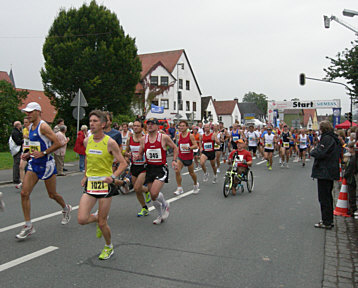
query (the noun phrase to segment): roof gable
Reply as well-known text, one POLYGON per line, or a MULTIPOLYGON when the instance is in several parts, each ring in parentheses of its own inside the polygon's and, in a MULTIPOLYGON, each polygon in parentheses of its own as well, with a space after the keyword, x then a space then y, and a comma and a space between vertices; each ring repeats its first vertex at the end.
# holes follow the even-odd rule
POLYGON ((314 118, 314 117, 316 113, 316 109, 304 109, 303 112, 304 117, 303 120, 304 126, 307 126, 310 116, 313 122, 314 118))
POLYGON ((13 84, 7 72, 4 71, 0 71, 0 81, 3 80, 4 80, 12 84, 13 86, 13 84))
POLYGON ((237 101, 236 100, 232 100, 220 101, 215 100, 214 103, 215 108, 217 115, 232 115, 233 112, 235 108, 235 105, 237 105, 237 101))

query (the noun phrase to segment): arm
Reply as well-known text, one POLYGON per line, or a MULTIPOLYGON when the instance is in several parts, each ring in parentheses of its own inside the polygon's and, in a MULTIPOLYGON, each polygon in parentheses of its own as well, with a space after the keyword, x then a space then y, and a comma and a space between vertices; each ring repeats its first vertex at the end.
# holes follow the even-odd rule
POLYGON ((309 154, 316 159, 325 159, 328 155, 330 151, 334 148, 334 142, 333 138, 330 142, 330 139, 327 138, 330 136, 325 136, 327 137, 322 137, 320 142, 316 149, 312 150, 313 151, 309 154))
POLYGON ((144 152, 144 144, 145 136, 142 136, 140 140, 140 147, 137 155, 134 156, 134 160, 137 160, 142 159, 144 152))
POLYGON ((41 134, 47 137, 53 144, 46 150, 46 154, 45 155, 44 151, 34 151, 33 154, 34 158, 39 158, 43 157, 47 154, 49 154, 61 147, 61 144, 56 136, 56 135, 47 123, 42 123, 40 127, 41 134))
POLYGON ((176 170, 177 164, 176 160, 178 156, 178 148, 171 139, 168 135, 163 135, 162 144, 163 148, 164 147, 168 146, 173 149, 173 157, 172 166, 174 170, 176 170))
MULTIPOLYGON (((81 181, 81 185, 83 188, 87 179, 86 173, 87 169, 87 157, 85 157, 85 171, 84 176, 81 181)), ((83 144, 85 148, 87 147, 88 139, 88 137, 84 139, 83 144)))
MULTIPOLYGON (((122 155, 120 148, 118 146, 116 141, 112 139, 109 139, 108 144, 108 152, 112 154, 119 164, 120 164, 118 168, 114 171, 113 176, 116 177, 117 177, 122 174, 125 169, 126 169, 128 165, 126 161, 122 155)), ((113 177, 106 177, 104 181, 104 182, 109 184, 114 182, 112 178, 113 177)))
POLYGON ((190 139, 193 145, 191 147, 190 145, 190 150, 193 150, 198 149, 197 142, 196 144, 195 138, 191 133, 190 135, 190 139))

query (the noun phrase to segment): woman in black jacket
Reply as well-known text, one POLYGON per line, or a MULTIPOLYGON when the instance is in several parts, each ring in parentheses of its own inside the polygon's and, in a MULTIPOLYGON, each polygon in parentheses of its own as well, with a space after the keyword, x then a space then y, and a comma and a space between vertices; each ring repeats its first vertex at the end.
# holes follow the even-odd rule
POLYGON ((333 201, 332 192, 334 180, 339 180, 339 162, 341 145, 337 136, 333 131, 333 125, 328 121, 322 121, 320 124, 321 138, 319 144, 310 154, 315 159, 313 164, 311 177, 317 179, 318 189, 318 198, 320 203, 322 220, 318 223, 314 225, 316 228, 331 229, 333 226, 333 201))

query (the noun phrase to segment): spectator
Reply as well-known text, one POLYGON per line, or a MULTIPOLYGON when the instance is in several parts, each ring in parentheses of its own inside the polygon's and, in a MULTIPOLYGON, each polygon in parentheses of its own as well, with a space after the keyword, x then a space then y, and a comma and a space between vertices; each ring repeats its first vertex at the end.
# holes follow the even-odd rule
MULTIPOLYGON (((21 151, 25 153, 28 152, 29 142, 28 144, 29 134, 29 127, 30 123, 28 118, 27 115, 24 119, 24 126, 22 131, 23 135, 24 142, 23 147, 23 151, 21 151)), ((17 190, 18 189, 21 189, 22 184, 24 179, 25 173, 25 169, 27 165, 27 159, 22 159, 22 157, 20 157, 20 163, 19 167, 20 171, 20 183, 15 186, 17 190)))
POLYGON ((65 119, 60 118, 56 121, 56 125, 53 130, 54 130, 54 133, 56 133, 60 131, 60 126, 65 125, 64 120, 65 119))
POLYGON ((316 228, 331 229, 333 226, 333 201, 332 192, 334 180, 339 180, 339 161, 341 148, 340 141, 337 136, 333 132, 333 127, 331 123, 325 120, 320 123, 321 138, 317 147, 310 153, 315 159, 313 164, 311 177, 317 179, 318 189, 318 196, 320 204, 322 220, 318 223, 314 225, 316 228))
POLYGON ((57 137, 61 145, 62 146, 58 149, 54 151, 54 155, 56 166, 57 172, 57 176, 66 176, 63 172, 64 164, 64 160, 66 152, 67 144, 69 141, 69 139, 65 134, 68 128, 64 125, 60 125, 62 126, 59 126, 60 131, 56 133, 56 137, 57 137))
POLYGON ((21 153, 21 149, 23 142, 22 125, 20 121, 15 121, 13 125, 13 129, 11 134, 11 138, 14 143, 13 144, 14 149, 13 150, 10 144, 10 147, 11 153, 13 157, 13 183, 16 184, 20 184, 20 170, 19 166, 20 166, 21 153))
POLYGON ((356 185, 355 176, 357 173, 357 161, 355 149, 355 144, 356 143, 352 142, 348 144, 348 151, 350 155, 348 162, 347 160, 347 165, 344 173, 344 177, 347 181, 349 200, 349 205, 348 214, 352 216, 357 209, 356 200, 356 185))
POLYGON ((74 151, 79 154, 79 159, 80 157, 79 164, 79 168, 81 172, 85 172, 85 159, 86 155, 85 151, 86 149, 83 143, 84 143, 84 140, 87 136, 87 132, 88 128, 86 125, 82 125, 81 128, 81 129, 77 134, 77 138, 75 144, 74 151))

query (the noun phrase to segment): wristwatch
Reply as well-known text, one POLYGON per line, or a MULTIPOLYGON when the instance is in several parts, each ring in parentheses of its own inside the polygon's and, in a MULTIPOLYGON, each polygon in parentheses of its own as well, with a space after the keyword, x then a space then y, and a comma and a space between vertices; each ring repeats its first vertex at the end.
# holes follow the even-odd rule
POLYGON ((113 181, 112 183, 115 183, 115 180, 116 178, 113 174, 111 177, 113 181))
POLYGON ((44 152, 43 150, 44 155, 47 155, 46 149, 44 152))

